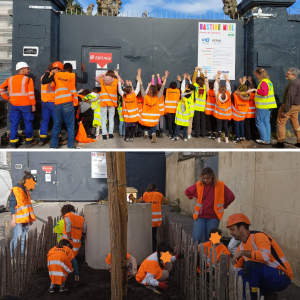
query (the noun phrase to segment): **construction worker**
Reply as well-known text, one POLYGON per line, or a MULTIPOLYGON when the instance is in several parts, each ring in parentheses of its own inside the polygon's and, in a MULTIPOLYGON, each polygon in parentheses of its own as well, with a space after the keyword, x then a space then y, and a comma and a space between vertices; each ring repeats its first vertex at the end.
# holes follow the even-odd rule
POLYGON ((62 238, 64 227, 64 219, 60 219, 62 220, 59 220, 56 224, 54 228, 54 231, 57 235, 57 242, 59 243, 62 238))
POLYGON ((59 292, 63 292, 68 291, 68 287, 65 285, 68 274, 74 271, 75 277, 75 282, 79 282, 79 276, 78 265, 76 259, 72 250, 72 245, 69 240, 63 239, 58 243, 58 245, 54 247, 48 252, 47 257, 47 263, 49 274, 51 280, 51 284, 49 290, 50 294, 55 292, 55 287, 59 284, 59 292))
POLYGON ((42 84, 48 84, 54 81, 55 85, 55 94, 54 107, 55 117, 53 126, 52 131, 50 148, 58 148, 59 137, 61 129, 62 123, 65 122, 67 128, 68 134, 68 148, 74 148, 74 133, 75 119, 74 106, 78 106, 78 100, 75 83, 88 83, 88 74, 85 72, 86 70, 85 64, 81 63, 81 69, 83 72, 83 78, 78 77, 75 73, 72 73, 73 69, 71 63, 65 63, 62 71, 56 72, 50 76, 50 73, 53 68, 52 64, 48 64, 47 70, 42 79, 42 84))
MULTIPOLYGON (((25 237, 28 238, 29 227, 36 219, 32 206, 31 201, 30 195, 29 191, 26 186, 26 180, 34 179, 32 174, 25 170, 25 174, 21 180, 12 188, 10 196, 11 221, 11 225, 14 230, 13 236, 14 250, 17 246, 17 240, 19 236, 21 239, 21 257, 23 257, 24 249, 24 243, 25 237)), ((12 241, 11 243, 11 251, 12 249, 12 241)))
MULTIPOLYGON (((247 216, 240 213, 229 216, 227 223, 227 227, 234 238, 241 241, 236 254, 234 256, 232 261, 235 269, 239 270, 239 275, 242 276, 245 288, 247 282, 249 283, 251 294, 251 299, 256 299, 258 287, 260 289, 261 295, 265 295, 265 300, 277 299, 275 292, 279 292, 285 290, 289 285, 294 276, 290 265, 281 249, 271 236, 263 232, 257 231, 250 231, 249 227, 251 224, 247 216)), ((246 298, 245 293, 244 289, 244 298, 246 298)))
POLYGON ((10 118, 11 125, 10 138, 10 143, 12 148, 17 148, 19 140, 18 133, 18 126, 22 116, 25 125, 26 147, 28 148, 33 146, 37 144, 37 142, 33 140, 33 131, 32 122, 34 118, 33 112, 37 111, 36 110, 36 105, 34 91, 34 84, 32 78, 28 77, 30 70, 28 64, 25 62, 18 62, 16 65, 16 71, 18 71, 18 74, 10 77, 0 86, 0 94, 4 100, 8 101, 11 105, 10 118), (5 92, 8 88, 9 97, 5 92))
MULTIPOLYGON (((40 137, 39 146, 42 146, 46 144, 47 138, 47 134, 49 122, 52 116, 53 122, 55 114, 54 111, 55 89, 55 83, 51 81, 51 84, 47 84, 45 85, 41 84, 42 116, 42 121, 40 131, 40 137)), ((52 64, 53 69, 51 70, 50 75, 51 75, 58 72, 63 70, 63 65, 61 62, 57 61, 52 64)), ((59 145, 63 145, 67 143, 60 140, 59 145)), ((42 81, 43 76, 40 80, 42 81)))
POLYGON ((157 192, 157 187, 155 183, 150 183, 147 190, 146 191, 143 195, 143 200, 147 203, 151 203, 152 213, 152 243, 154 253, 156 250, 157 241, 156 237, 157 233, 157 227, 161 226, 162 220, 161 204, 167 205, 169 202, 161 193, 157 192))
MULTIPOLYGON (((137 262, 135 258, 131 255, 128 252, 127 255, 127 275, 132 276, 130 275, 134 275, 134 277, 137 273, 137 262)), ((105 260, 105 261, 107 265, 107 271, 108 269, 110 273, 111 265, 111 254, 110 252, 105 260)))
POLYGON ((73 252, 75 257, 78 253, 81 245, 81 241, 82 237, 84 240, 87 227, 83 217, 79 215, 75 212, 75 208, 73 205, 67 204, 62 207, 61 212, 61 213, 64 218, 64 227, 63 234, 62 238, 70 240, 73 247, 73 252))

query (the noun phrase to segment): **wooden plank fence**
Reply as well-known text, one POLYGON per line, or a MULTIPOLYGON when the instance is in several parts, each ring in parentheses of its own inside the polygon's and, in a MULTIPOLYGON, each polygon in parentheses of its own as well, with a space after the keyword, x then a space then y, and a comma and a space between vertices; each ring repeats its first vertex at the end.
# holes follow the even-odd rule
MULTIPOLYGON (((204 252, 204 245, 200 243, 200 251, 198 254, 198 245, 197 241, 193 242, 193 238, 185 232, 181 224, 175 223, 171 221, 168 215, 163 215, 162 225, 158 229, 157 237, 158 243, 163 242, 167 242, 171 247, 177 246, 177 255, 180 251, 184 256, 179 262, 174 264, 175 278, 176 283, 180 286, 185 296, 186 300, 243 300, 243 281, 241 276, 238 276, 238 272, 233 269, 232 259, 231 257, 228 267, 228 255, 222 255, 219 262, 212 261, 212 256, 215 260, 217 257, 215 249, 213 256, 210 248, 209 259, 209 266, 207 266, 207 253, 204 252), (201 272, 197 272, 197 265, 201 272)), ((247 282, 246 287, 246 300, 251 300, 249 284, 247 282)), ((257 299, 264 300, 264 296, 260 296, 259 290, 257 299)))
MULTIPOLYGON (((0 246, 0 297, 7 294, 14 295, 19 295, 20 293, 28 283, 31 277, 39 268, 47 266, 47 254, 51 248, 57 245, 57 234, 55 234, 53 230, 56 223, 62 217, 49 217, 46 223, 42 225, 41 231, 38 235, 37 228, 29 231, 27 239, 25 236, 23 257, 21 257, 21 241, 18 237, 16 249, 10 239, 10 225, 8 221, 5 222, 5 246, 2 250, 0 246), (13 251, 10 251, 10 241, 12 244, 13 251)), ((79 214, 83 216, 83 208, 79 213, 79 214)), ((75 211, 78 213, 78 209, 75 211)))

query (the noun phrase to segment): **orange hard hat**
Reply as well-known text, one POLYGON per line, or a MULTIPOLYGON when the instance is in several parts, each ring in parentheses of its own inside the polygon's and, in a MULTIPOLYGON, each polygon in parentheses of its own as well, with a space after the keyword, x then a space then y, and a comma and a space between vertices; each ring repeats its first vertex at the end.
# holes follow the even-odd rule
POLYGON ((246 215, 239 213, 238 213, 231 215, 228 219, 227 223, 227 227, 225 228, 229 228, 231 226, 241 222, 245 223, 249 225, 251 225, 251 223, 246 215))
POLYGON ((56 68, 60 68, 58 69, 63 70, 64 65, 62 65, 64 64, 58 61, 57 61, 53 63, 53 69, 56 68))

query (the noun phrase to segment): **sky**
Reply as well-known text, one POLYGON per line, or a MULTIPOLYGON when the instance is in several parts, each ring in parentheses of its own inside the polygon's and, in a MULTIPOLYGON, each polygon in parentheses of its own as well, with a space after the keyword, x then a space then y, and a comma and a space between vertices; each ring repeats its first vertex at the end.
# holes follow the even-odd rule
MULTIPOLYGON (((139 17, 146 9, 148 13, 153 11, 153 16, 156 16, 157 13, 160 18, 162 12, 163 17, 166 18, 166 12, 168 12, 168 17, 170 17, 172 12, 173 19, 177 12, 177 18, 181 14, 187 14, 187 18, 191 14, 193 16, 198 15, 199 18, 200 15, 216 13, 217 14, 221 13, 221 18, 223 15, 223 4, 222 0, 188 0, 184 1, 176 0, 122 0, 122 6, 121 10, 125 14, 127 14, 127 10, 130 16, 133 14, 135 17, 139 13, 139 17)), ((89 4, 94 3, 94 13, 96 13, 96 6, 97 8, 96 0, 79 0, 85 11, 89 4)), ((300 0, 297 0, 296 3, 290 11, 290 13, 300 13, 300 0)), ((238 0, 239 4, 242 0, 238 0)))

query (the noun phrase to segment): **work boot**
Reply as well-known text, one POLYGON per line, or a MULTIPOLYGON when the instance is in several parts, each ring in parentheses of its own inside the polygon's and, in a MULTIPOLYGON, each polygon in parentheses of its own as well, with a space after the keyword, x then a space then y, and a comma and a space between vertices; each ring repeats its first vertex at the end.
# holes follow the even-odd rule
POLYGON ((66 286, 60 286, 59 292, 64 292, 68 291, 68 287, 66 286))
POLYGON ((114 138, 114 135, 113 134, 109 134, 109 138, 110 140, 114 138))
POLYGON ((156 134, 154 133, 152 133, 152 137, 151 141, 152 143, 156 143, 156 134))
POLYGON ((38 142, 34 140, 29 144, 26 144, 26 148, 30 148, 38 144, 38 142))
POLYGON ((44 140, 40 140, 38 145, 40 146, 38 147, 41 147, 45 145, 47 141, 46 139, 44 140))
POLYGON ((196 134, 192 134, 192 137, 197 138, 201 137, 200 136, 196 134))
POLYGON ((144 131, 144 139, 147 139, 148 137, 148 131, 144 131))
POLYGON ((277 142, 277 143, 272 145, 273 148, 285 148, 284 142, 280 143, 281 142, 277 142))
POLYGON ((106 141, 107 139, 107 135, 102 135, 103 139, 103 141, 106 141))
POLYGON ((158 130, 156 130, 156 137, 160 137, 160 131, 158 130))

